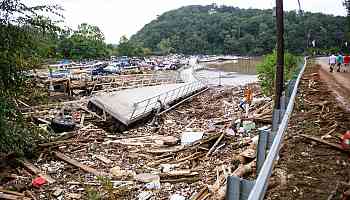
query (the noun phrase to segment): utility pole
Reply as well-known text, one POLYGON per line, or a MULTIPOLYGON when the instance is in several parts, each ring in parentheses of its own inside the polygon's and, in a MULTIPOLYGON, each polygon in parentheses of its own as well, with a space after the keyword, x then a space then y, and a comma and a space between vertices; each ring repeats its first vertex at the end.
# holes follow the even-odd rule
POLYGON ((284 86, 284 21, 283 4, 283 0, 276 0, 276 17, 277 37, 277 64, 276 69, 275 90, 275 109, 280 109, 280 104, 284 86))

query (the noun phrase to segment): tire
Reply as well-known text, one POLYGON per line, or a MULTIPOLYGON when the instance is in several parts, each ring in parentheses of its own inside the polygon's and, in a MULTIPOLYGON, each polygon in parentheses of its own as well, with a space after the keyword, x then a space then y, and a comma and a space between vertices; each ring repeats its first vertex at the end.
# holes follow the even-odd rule
POLYGON ((51 123, 51 128, 56 132, 54 133, 59 133, 73 131, 76 125, 71 119, 54 118, 51 123))

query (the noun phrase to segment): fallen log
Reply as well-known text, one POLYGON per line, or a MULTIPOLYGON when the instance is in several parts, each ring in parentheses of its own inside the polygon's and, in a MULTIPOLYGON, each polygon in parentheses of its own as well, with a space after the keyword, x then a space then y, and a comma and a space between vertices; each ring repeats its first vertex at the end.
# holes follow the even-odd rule
POLYGON ((93 174, 96 176, 105 176, 108 174, 106 173, 97 171, 97 170, 93 168, 83 164, 75 160, 70 158, 62 153, 58 152, 54 152, 53 154, 58 158, 72 165, 81 169, 86 172, 93 174))

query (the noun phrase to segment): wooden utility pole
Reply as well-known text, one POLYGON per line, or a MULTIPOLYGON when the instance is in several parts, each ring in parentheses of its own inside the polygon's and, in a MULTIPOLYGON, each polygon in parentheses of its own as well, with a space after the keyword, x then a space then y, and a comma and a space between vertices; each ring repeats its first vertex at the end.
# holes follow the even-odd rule
POLYGON ((284 21, 283 4, 283 0, 276 0, 276 17, 277 37, 277 64, 276 69, 275 90, 275 109, 280 109, 280 104, 284 86, 284 21))

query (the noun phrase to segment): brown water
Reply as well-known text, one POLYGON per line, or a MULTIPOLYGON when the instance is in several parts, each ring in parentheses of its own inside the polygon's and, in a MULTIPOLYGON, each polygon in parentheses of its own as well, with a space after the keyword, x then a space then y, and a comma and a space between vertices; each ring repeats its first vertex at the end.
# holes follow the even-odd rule
POLYGON ((262 57, 253 57, 255 58, 247 59, 241 59, 234 61, 215 62, 205 63, 204 65, 208 67, 209 68, 214 68, 217 70, 225 72, 236 72, 242 74, 256 75, 256 65, 262 62, 262 57))

